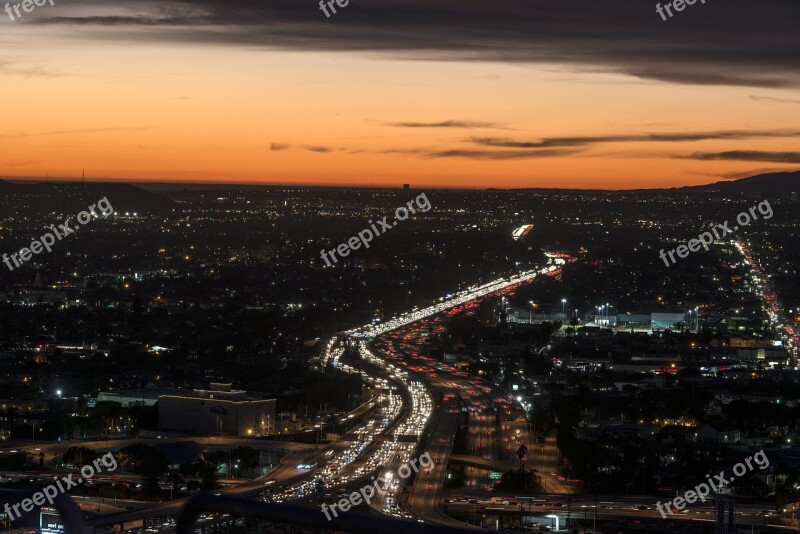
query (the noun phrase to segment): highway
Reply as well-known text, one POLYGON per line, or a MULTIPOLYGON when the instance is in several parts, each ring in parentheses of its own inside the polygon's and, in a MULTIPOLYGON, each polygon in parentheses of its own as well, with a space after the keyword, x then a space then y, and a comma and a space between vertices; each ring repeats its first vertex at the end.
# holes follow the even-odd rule
MULTIPOLYGON (((467 453, 474 455, 475 461, 486 461, 487 468, 501 465, 509 469, 518 466, 516 450, 519 445, 530 443, 524 410, 510 395, 496 392, 491 384, 482 379, 423 355, 422 344, 425 335, 444 332, 446 315, 473 314, 480 299, 490 295, 507 292, 541 275, 555 275, 560 267, 555 264, 520 275, 472 287, 426 308, 395 317, 384 323, 369 325, 346 332, 346 341, 357 340, 362 359, 395 374, 396 379, 408 378, 408 384, 418 384, 415 391, 409 390, 413 399, 425 399, 423 413, 408 425, 418 437, 422 447, 415 452, 420 456, 426 454, 436 462, 432 468, 419 470, 404 494, 403 487, 408 482, 392 474, 409 461, 411 447, 405 446, 389 455, 382 478, 390 477, 390 483, 370 506, 377 513, 443 525, 464 526, 464 523, 444 515, 440 508, 440 495, 444 487, 453 441, 463 417, 467 417, 467 453), (374 337, 374 341, 370 346, 364 339, 374 337), (430 399, 435 399, 432 411, 430 399)), ((486 489, 488 469, 467 468, 466 486, 476 489, 486 489)), ((325 347, 323 361, 341 367, 342 341, 331 340, 325 347)), ((375 464, 364 457, 353 460, 353 466, 375 464)), ((412 418, 417 409, 416 405, 407 417, 412 418)), ((566 260, 558 259, 552 263, 564 264, 566 260)), ((390 444, 384 443, 385 448, 393 449, 390 444)))
MULTIPOLYGON (((665 522, 654 504, 669 497, 576 497, 576 487, 557 475, 558 451, 552 434, 539 446, 530 439, 524 410, 509 393, 500 391, 485 380, 428 357, 423 345, 429 335, 445 332, 447 315, 474 313, 481 298, 506 293, 540 276, 555 276, 565 261, 563 256, 547 267, 469 288, 425 308, 351 330, 326 341, 319 359, 321 366, 331 365, 345 372, 358 374, 377 394, 370 404, 344 416, 343 421, 368 413, 342 440, 320 448, 281 442, 280 447, 294 451, 266 476, 219 491, 231 495, 257 494, 270 501, 338 502, 343 495, 377 482, 378 490, 369 507, 376 514, 439 525, 479 528, 485 515, 528 515, 545 525, 557 516, 562 525, 571 520, 586 519, 665 522), (542 479, 544 494, 521 496, 492 491, 487 474, 518 468, 517 447, 522 444, 528 445, 527 468, 533 468, 542 479), (463 487, 447 490, 448 465, 465 465, 463 487), (467 449, 453 455, 454 440, 464 424, 467 449), (347 345, 359 352, 361 360, 350 363, 341 361, 347 345), (422 456, 429 458, 432 464, 423 463, 422 456)), ((148 516, 174 516, 183 504, 184 499, 89 520, 88 526, 133 522, 148 516)), ((68 444, 36 444, 51 462, 69 446, 80 445, 95 449, 115 450, 142 440, 81 441, 68 444)), ((776 520, 775 513, 762 505, 737 504, 737 524, 763 527, 776 520)), ((669 516, 666 521, 712 523, 712 505, 700 503, 669 516)), ((786 334, 793 334, 765 284, 758 288, 768 311, 786 334)), ((241 438, 207 438, 216 446, 242 446, 241 438)), ((756 283, 764 278, 743 246, 739 248, 752 271, 756 283)), ((157 442, 189 441, 197 438, 176 438, 157 442)), ((794 337, 787 335, 787 345, 793 348, 794 337)), ((19 443, 9 445, 29 448, 34 445, 19 443)), ((118 503, 125 506, 136 506, 131 502, 118 503)))
MULTIPOLYGON (((462 418, 466 413, 468 450, 478 459, 513 467, 518 460, 515 453, 518 444, 529 443, 528 428, 523 409, 510 395, 495 392, 491 384, 449 365, 435 361, 422 354, 423 334, 445 331, 445 315, 474 313, 480 298, 507 292, 539 276, 555 275, 566 260, 558 258, 544 268, 470 288, 421 310, 416 309, 378 325, 372 324, 350 331, 325 343, 320 359, 321 366, 331 365, 345 372, 361 374, 363 379, 383 388, 384 417, 371 420, 354 432, 357 439, 333 460, 314 472, 312 477, 272 494, 274 500, 312 499, 319 486, 335 495, 343 484, 370 485, 373 476, 379 480, 379 491, 370 506, 374 512, 388 516, 444 525, 461 526, 465 524, 443 514, 439 506, 454 438, 462 418), (405 480, 401 475, 403 466, 418 465, 423 454, 434 460, 433 467, 415 469, 414 475, 405 480), (350 365, 342 361, 346 343, 358 349, 362 363, 350 365), (376 338, 370 345, 368 338, 376 338)), ((476 489, 487 480, 487 471, 472 469, 465 484, 476 489)), ((343 444, 332 444, 333 450, 340 450, 343 444)))
MULTIPOLYGON (((425 382, 438 400, 430 426, 426 429, 425 452, 436 461, 435 467, 429 472, 421 473, 411 487, 405 504, 414 517, 433 524, 463 526, 465 524, 443 514, 439 506, 440 496, 445 484, 454 438, 462 421, 467 422, 466 451, 474 463, 484 462, 487 468, 499 465, 511 470, 519 465, 515 453, 517 445, 528 442, 527 424, 521 409, 510 396, 496 393, 488 383, 446 364, 432 360, 421 353, 422 333, 441 333, 445 326, 441 317, 433 317, 400 328, 377 339, 373 348, 394 364, 402 366, 425 382)), ((484 489, 488 479, 488 470, 467 468, 465 484, 470 489, 484 489)), ((452 309, 452 313, 470 313, 470 304, 452 309)))
MULTIPOLYGON (((353 426, 344 439, 318 449, 304 445, 281 444, 294 451, 266 476, 219 491, 231 495, 257 494, 270 501, 338 502, 343 495, 376 482, 379 490, 369 506, 375 514, 446 526, 489 526, 478 519, 488 515, 530 515, 545 524, 555 516, 564 521, 597 517, 601 520, 663 521, 654 503, 667 497, 604 497, 592 498, 576 496, 576 487, 555 474, 559 456, 552 434, 540 446, 531 441, 523 409, 510 394, 499 391, 485 380, 428 357, 423 346, 427 335, 445 332, 447 315, 474 313, 481 298, 506 293, 540 275, 551 276, 559 273, 556 264, 543 269, 473 287, 421 310, 415 310, 382 323, 366 325, 325 341, 319 364, 358 374, 377 392, 366 418, 353 426), (542 479, 544 494, 527 497, 493 492, 488 484, 488 473, 518 468, 517 446, 527 444, 527 467, 535 469, 542 479), (463 487, 447 490, 448 463, 465 465, 463 487), (466 430, 466 450, 453 455, 454 439, 463 424, 466 430), (359 352, 361 360, 349 364, 341 360, 347 345, 359 352), (420 460, 424 455, 432 464, 420 460)), ((185 500, 176 501, 89 520, 90 526, 137 521, 148 516, 175 516, 185 500)), ((776 516, 762 505, 739 504, 736 517, 739 524, 764 526, 776 516)), ((700 504, 668 517, 669 522, 712 522, 711 505, 700 504)), ((92 449, 120 448, 142 440, 116 440, 79 443, 92 449)), ((65 444, 38 446, 52 458, 65 450, 65 444)), ((242 445, 239 438, 213 438, 214 445, 242 445)), ((343 421, 354 417, 355 411, 343 417, 343 421)))
MULTIPOLYGON (((339 487, 371 482, 372 476, 380 479, 380 492, 371 506, 376 513, 437 524, 464 525, 442 513, 439 505, 454 438, 463 414, 467 414, 468 446, 477 458, 512 466, 516 461, 515 450, 520 443, 529 443, 524 412, 510 395, 495 392, 491 384, 445 364, 431 360, 420 352, 421 332, 443 331, 444 316, 473 312, 479 299, 513 289, 540 276, 555 275, 565 259, 552 259, 547 267, 471 287, 421 310, 416 309, 378 325, 370 324, 327 341, 322 352, 322 365, 332 364, 345 372, 358 373, 379 394, 375 401, 378 409, 348 433, 348 439, 333 443, 318 451, 299 446, 265 477, 224 489, 220 493, 239 495, 258 493, 275 502, 295 500, 322 501, 321 491, 337 494, 339 487), (410 465, 425 453, 436 461, 433 467, 419 470, 407 480, 400 476, 402 466, 410 465), (340 361, 345 343, 355 344, 363 359, 358 365, 349 365, 340 361), (371 346, 366 339, 381 335, 371 346), (425 446, 417 451, 417 443, 425 446)), ((174 515, 183 504, 183 499, 166 504, 89 520, 91 526, 135 521, 147 516, 174 515)), ((142 441, 137 439, 39 445, 51 462, 69 446, 80 445, 98 449, 116 449, 142 441)), ((472 469, 466 484, 476 489, 486 480, 486 471, 472 469)), ((242 440, 235 438, 212 438, 215 445, 240 445, 242 440)))

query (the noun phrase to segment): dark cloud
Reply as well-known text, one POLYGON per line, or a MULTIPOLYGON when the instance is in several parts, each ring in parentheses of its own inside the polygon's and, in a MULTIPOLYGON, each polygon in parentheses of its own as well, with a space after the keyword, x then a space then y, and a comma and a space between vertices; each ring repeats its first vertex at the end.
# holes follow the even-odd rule
POLYGON ((30 78, 38 78, 47 77, 52 78, 64 76, 63 74, 47 70, 39 66, 21 67, 18 62, 0 61, 0 74, 15 75, 30 78))
POLYGON ((708 153, 701 152, 683 156, 674 156, 678 159, 689 159, 707 161, 725 160, 738 161, 751 161, 781 163, 800 164, 800 152, 780 152, 758 151, 731 151, 708 153))
POLYGON ((327 20, 315 0, 197 0, 164 4, 161 0, 143 0, 113 3, 118 8, 129 8, 117 16, 108 16, 109 3, 99 0, 84 0, 72 16, 61 9, 59 18, 36 17, 38 24, 86 25, 79 37, 129 39, 143 42, 168 41, 229 44, 291 50, 381 52, 408 59, 569 64, 580 70, 616 72, 641 78, 689 84, 741 85, 767 87, 795 87, 800 85, 800 39, 796 21, 800 20, 800 3, 796 0, 723 0, 689 6, 664 23, 655 11, 655 2, 622 0, 362 0, 352 3, 327 20), (128 33, 119 32, 120 26, 128 26, 128 33), (86 7, 97 6, 96 14, 86 7))
POLYGON ((735 130, 723 130, 708 132, 677 132, 632 134, 597 136, 584 136, 544 138, 533 141, 524 141, 506 138, 484 137, 473 137, 466 140, 479 145, 500 148, 532 149, 562 147, 583 147, 596 144, 609 143, 654 142, 692 142, 710 140, 734 140, 760 138, 775 138, 800 137, 800 131, 757 131, 735 130))
POLYGON ((449 121, 427 123, 419 122, 406 122, 386 123, 387 126, 409 128, 493 128, 502 128, 494 123, 485 122, 471 121, 448 120, 449 121))
POLYGON ((327 153, 332 152, 335 150, 342 150, 329 147, 316 145, 305 145, 299 146, 287 144, 275 143, 270 144, 270 151, 281 151, 294 148, 295 149, 304 150, 319 153, 327 153))
POLYGON ((451 150, 425 153, 424 157, 433 159, 440 158, 457 158, 481 160, 508 160, 548 158, 569 156, 579 152, 578 150, 558 149, 536 150, 483 151, 478 150, 455 149, 451 150))
MULTIPOLYGON (((385 150, 380 153, 416 156, 426 159, 435 158, 462 158, 482 160, 534 159, 539 158, 560 157, 587 152, 593 145, 648 142, 669 143, 720 140, 730 141, 763 138, 787 138, 800 137, 800 131, 790 130, 767 131, 763 130, 721 130, 701 132, 659 132, 609 135, 548 137, 532 140, 522 140, 499 137, 471 137, 461 140, 472 145, 478 145, 481 149, 472 147, 441 150, 421 147, 385 150)), ((789 157, 784 153, 732 151, 718 154, 729 154, 729 158, 719 157, 715 159, 736 159, 734 155, 739 155, 742 160, 747 154, 753 157, 752 161, 772 161, 784 163, 793 162, 785 159, 759 159, 756 154, 767 155, 772 154, 774 158, 789 157)), ((711 154, 698 153, 694 155, 679 155, 670 157, 682 159, 714 159, 711 154)))
POLYGON ((754 101, 770 103, 779 103, 800 104, 800 99, 789 99, 751 95, 749 98, 754 101))
POLYGON ((423 159, 455 158, 481 160, 501 160, 534 159, 569 156, 582 152, 578 149, 548 149, 526 150, 481 150, 457 148, 445 150, 419 147, 413 148, 403 148, 383 150, 376 153, 385 154, 417 157, 423 159))

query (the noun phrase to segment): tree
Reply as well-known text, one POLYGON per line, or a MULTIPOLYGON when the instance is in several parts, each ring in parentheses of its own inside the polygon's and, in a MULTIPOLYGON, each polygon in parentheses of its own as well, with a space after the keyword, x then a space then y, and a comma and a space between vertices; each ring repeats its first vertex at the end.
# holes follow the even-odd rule
POLYGON ((143 499, 156 499, 161 497, 161 493, 162 491, 159 485, 158 478, 156 475, 151 474, 144 477, 141 495, 143 499))
POLYGON ((202 462, 200 470, 201 480, 201 490, 212 491, 218 488, 217 464, 213 463, 202 462))
POLYGON ((518 448, 516 452, 520 462, 520 470, 524 470, 524 464, 526 460, 525 456, 528 450, 527 446, 523 444, 518 448))
POLYGON ((134 473, 157 476, 163 473, 167 470, 167 462, 163 455, 157 450, 144 444, 135 444, 124 448, 120 451, 124 456, 126 465, 128 470, 134 473))
POLYGON ((71 465, 79 468, 85 465, 90 464, 97 458, 96 452, 85 447, 71 447, 63 454, 62 459, 63 464, 71 465))
POLYGON ((520 470, 512 471, 504 472, 500 481, 495 485, 495 489, 501 491, 510 491, 521 492, 525 491, 536 492, 541 492, 542 490, 540 477, 533 472, 520 470))

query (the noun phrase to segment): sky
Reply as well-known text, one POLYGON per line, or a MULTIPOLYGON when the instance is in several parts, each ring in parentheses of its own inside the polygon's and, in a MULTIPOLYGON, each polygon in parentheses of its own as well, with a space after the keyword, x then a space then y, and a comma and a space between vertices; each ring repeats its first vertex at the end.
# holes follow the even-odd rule
POLYGON ((698 0, 664 21, 652 0, 351 0, 327 17, 315 0, 130 1, 50 0, 28 12, 0 12, 0 177, 66 179, 102 180, 384 186, 465 188, 534 187, 622 189, 695 185, 775 171, 800 170, 800 1, 791 0, 698 0))

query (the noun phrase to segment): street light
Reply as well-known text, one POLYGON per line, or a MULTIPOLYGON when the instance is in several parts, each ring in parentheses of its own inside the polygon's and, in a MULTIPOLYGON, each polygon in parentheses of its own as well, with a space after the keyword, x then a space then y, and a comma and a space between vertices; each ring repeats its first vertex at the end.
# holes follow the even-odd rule
POLYGON ((530 306, 529 319, 529 324, 532 324, 532 316, 535 305, 533 301, 529 301, 530 306))
POLYGON ((567 301, 565 298, 561 300, 562 304, 562 316, 565 320, 566 319, 565 310, 565 305, 567 301))

